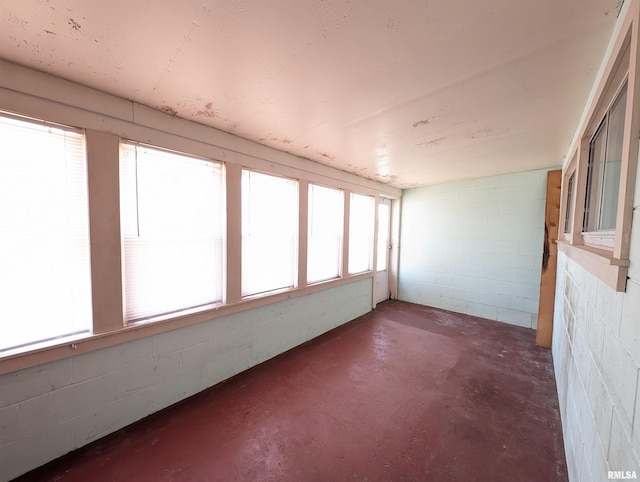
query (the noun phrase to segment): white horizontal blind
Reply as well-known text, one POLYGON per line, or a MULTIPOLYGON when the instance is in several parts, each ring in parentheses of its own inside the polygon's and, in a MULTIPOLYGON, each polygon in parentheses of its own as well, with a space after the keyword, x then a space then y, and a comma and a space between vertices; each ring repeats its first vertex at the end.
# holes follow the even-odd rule
POLYGON ((354 274, 372 270, 373 254, 374 214, 374 197, 351 193, 350 202, 349 233, 349 251, 348 268, 349 274, 354 274))
POLYGON ((86 160, 83 133, 75 130, 9 117, 0 116, 0 236, 0 305, 2 309, 0 320, 0 351, 66 336, 91 331, 92 320, 86 160))
POLYGON ((242 171, 242 270, 241 293, 243 297, 265 293, 276 290, 294 287, 297 274, 298 204, 298 185, 296 181, 246 170, 242 171))
POLYGON ((124 142, 121 146, 121 214, 123 249, 125 320, 131 322, 183 311, 204 308, 222 300, 222 229, 223 225, 222 184, 222 169, 219 163, 124 142))
POLYGON ((343 229, 344 195, 343 191, 312 184, 309 184, 308 231, 307 282, 312 283, 336 278, 340 276, 343 229))

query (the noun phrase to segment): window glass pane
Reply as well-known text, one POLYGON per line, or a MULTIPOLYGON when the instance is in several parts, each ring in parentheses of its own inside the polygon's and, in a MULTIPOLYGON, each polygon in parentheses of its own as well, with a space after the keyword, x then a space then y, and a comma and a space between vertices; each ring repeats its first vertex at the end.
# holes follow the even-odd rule
POLYGON ((242 296, 251 296, 276 290, 294 287, 297 274, 298 206, 298 182, 289 179, 243 170, 242 177, 242 273, 241 292, 242 296))
POLYGON ((349 240, 349 251, 348 270, 350 274, 364 272, 372 269, 372 263, 374 223, 374 197, 352 193, 350 197, 349 240))
POLYGON ((590 144, 589 166, 587 176, 587 195, 585 201, 585 209, 583 230, 588 232, 615 229, 618 203, 618 198, 624 129, 624 122, 626 103, 626 85, 625 85, 599 127, 590 144))
POLYGON ((3 152, 0 161, 0 271, 3 281, 0 293, 1 316, 0 321, 0 350, 8 349, 92 330, 92 318, 86 161, 83 134, 74 130, 6 117, 0 117, 0 142, 3 152))
POLYGON ((596 218, 599 202, 598 195, 600 183, 599 178, 602 171, 605 158, 606 136, 606 122, 603 122, 597 131, 590 143, 589 162, 587 181, 587 196, 585 204, 585 215, 583 231, 592 231, 596 230, 596 218))
POLYGON ((602 230, 615 228, 616 222, 622 153, 622 148, 626 100, 626 89, 618 98, 612 108, 608 120, 608 128, 606 158, 602 182, 602 198, 600 211, 599 228, 602 230))
POLYGON ((174 153, 132 144, 121 144, 121 219, 122 225, 125 304, 125 320, 130 321, 141 320, 160 315, 205 307, 222 300, 222 176, 220 164, 174 153))
POLYGON ((309 190, 308 242, 307 282, 311 283, 340 277, 342 243, 343 235, 343 211, 344 199, 343 192, 339 190, 310 184, 309 190))
POLYGON ((570 233, 572 226, 572 221, 571 217, 573 212, 573 195, 575 180, 575 170, 571 175, 568 182, 567 187, 567 200, 565 214, 564 233, 570 233))
POLYGON ((387 261, 389 250, 390 208, 389 201, 378 203, 378 235, 377 258, 377 271, 385 271, 387 268, 387 261))

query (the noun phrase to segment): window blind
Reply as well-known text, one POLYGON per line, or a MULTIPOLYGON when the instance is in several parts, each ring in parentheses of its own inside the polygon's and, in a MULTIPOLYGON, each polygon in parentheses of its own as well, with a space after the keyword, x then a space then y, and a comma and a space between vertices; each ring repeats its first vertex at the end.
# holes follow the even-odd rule
POLYGON ((293 180, 246 170, 242 171, 242 237, 241 258, 242 268, 241 295, 245 297, 265 293, 276 290, 294 287, 297 273, 298 209, 298 183, 293 180))
POLYGON ((375 202, 373 197, 354 193, 351 193, 350 200, 349 235, 349 249, 348 270, 350 274, 355 274, 371 270, 373 257, 374 211, 374 206, 375 202))
POLYGON ((340 276, 343 229, 344 195, 340 190, 317 185, 309 184, 308 229, 307 281, 311 283, 332 279, 340 276))
POLYGON ((0 222, 2 226, 0 233, 0 303, 2 310, 0 321, 0 351, 66 336, 90 331, 92 322, 87 183, 86 159, 83 132, 19 118, 0 116, 0 222))
POLYGON ((183 311, 201 309, 222 300, 223 209, 222 196, 222 169, 219 163, 130 143, 121 143, 121 221, 122 225, 125 321, 132 322, 183 311))

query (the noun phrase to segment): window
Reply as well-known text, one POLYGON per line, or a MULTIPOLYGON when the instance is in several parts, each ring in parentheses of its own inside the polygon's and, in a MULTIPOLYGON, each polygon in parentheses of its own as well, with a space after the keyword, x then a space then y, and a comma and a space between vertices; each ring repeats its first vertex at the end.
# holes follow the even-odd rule
POLYGON ((90 331, 92 324, 92 318, 86 158, 83 132, 69 128, 6 116, 0 116, 0 142, 3 152, 0 161, 0 268, 3 280, 0 301, 2 308, 0 351, 90 331))
POLYGON ((340 277, 342 255, 344 195, 341 190, 309 184, 308 229, 307 283, 312 283, 340 277))
POLYGON ((349 274, 354 274, 372 270, 373 254, 374 214, 374 197, 351 193, 350 200, 349 235, 349 247, 348 270, 349 274))
POLYGON ((292 180, 247 170, 242 170, 242 257, 241 294, 244 297, 295 287, 297 271, 298 225, 298 183, 292 180))
POLYGON ((589 146, 589 158, 583 230, 587 232, 615 230, 619 193, 626 100, 626 83, 618 95, 593 137, 589 146))
POLYGON ((121 221, 122 225, 125 319, 128 323, 162 315, 203 308, 222 301, 222 229, 223 225, 222 186, 222 169, 219 163, 134 144, 124 142, 121 146, 121 221))

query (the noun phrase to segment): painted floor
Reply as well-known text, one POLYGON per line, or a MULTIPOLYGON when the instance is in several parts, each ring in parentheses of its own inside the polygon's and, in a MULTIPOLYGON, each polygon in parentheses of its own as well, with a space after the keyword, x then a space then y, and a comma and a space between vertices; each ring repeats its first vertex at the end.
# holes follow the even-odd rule
POLYGON ((21 481, 386 481, 427 481, 536 482, 567 481, 567 476, 550 351, 535 347, 535 331, 400 301, 386 301, 370 313, 308 343, 21 477, 21 481))

